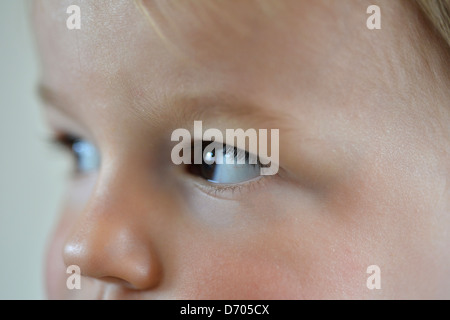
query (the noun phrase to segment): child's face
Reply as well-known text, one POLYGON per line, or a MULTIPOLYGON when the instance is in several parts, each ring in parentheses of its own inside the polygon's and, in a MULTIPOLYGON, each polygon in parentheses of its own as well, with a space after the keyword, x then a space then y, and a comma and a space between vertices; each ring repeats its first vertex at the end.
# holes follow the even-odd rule
POLYGON ((252 299, 319 298, 398 298, 449 297, 450 277, 449 133, 448 82, 443 73, 440 47, 408 1, 378 1, 382 11, 382 30, 368 30, 366 26, 368 1, 286 1, 268 9, 259 2, 235 1, 220 3, 219 8, 195 1, 190 7, 180 2, 144 2, 155 23, 132 1, 81 1, 81 30, 66 29, 67 8, 74 1, 35 1, 34 20, 43 66, 42 91, 50 124, 58 134, 71 134, 97 146, 102 164, 72 178, 63 211, 50 246, 47 263, 48 292, 51 298, 248 298, 252 299), (178 128, 193 129, 194 120, 203 120, 203 129, 279 129, 279 174, 225 186, 207 181, 202 175, 171 162, 171 132, 178 128), (66 289, 66 266, 76 264, 82 269, 81 291, 66 289), (368 290, 366 269, 373 264, 381 268, 381 290, 368 290), (426 51, 421 50, 423 41, 429 41, 426 51))

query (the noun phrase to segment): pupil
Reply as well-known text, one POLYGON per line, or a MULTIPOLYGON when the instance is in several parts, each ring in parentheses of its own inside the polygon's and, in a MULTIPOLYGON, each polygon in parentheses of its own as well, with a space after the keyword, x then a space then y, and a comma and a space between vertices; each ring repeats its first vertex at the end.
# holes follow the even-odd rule
POLYGON ((216 165, 214 164, 208 165, 210 164, 203 163, 201 166, 201 173, 202 177, 208 180, 212 180, 213 179, 216 165))

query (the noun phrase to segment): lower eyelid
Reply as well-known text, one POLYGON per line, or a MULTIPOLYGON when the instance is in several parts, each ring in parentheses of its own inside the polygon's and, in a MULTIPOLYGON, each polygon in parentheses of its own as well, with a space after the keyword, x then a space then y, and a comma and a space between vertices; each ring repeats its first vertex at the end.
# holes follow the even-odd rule
POLYGON ((200 179, 194 179, 194 187, 204 193, 214 198, 228 200, 238 200, 242 199, 245 195, 251 192, 257 192, 273 179, 277 176, 259 176, 259 177, 242 183, 236 184, 214 184, 200 179))

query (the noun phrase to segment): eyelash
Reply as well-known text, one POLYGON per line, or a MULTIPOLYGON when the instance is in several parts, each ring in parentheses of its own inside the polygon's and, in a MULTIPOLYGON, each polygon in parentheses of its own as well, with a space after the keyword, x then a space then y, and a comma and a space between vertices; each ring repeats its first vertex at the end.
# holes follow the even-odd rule
POLYGON ((271 180, 276 176, 260 176, 260 177, 247 182, 231 185, 212 184, 205 180, 201 181, 199 178, 194 185, 200 190, 206 194, 215 198, 224 199, 226 200, 235 199, 239 196, 251 192, 258 191, 259 188, 263 188, 269 180, 271 180))
POLYGON ((79 141, 80 139, 72 135, 64 133, 59 133, 61 134, 56 134, 55 136, 51 138, 51 142, 56 145, 59 146, 70 149, 76 141, 79 141))

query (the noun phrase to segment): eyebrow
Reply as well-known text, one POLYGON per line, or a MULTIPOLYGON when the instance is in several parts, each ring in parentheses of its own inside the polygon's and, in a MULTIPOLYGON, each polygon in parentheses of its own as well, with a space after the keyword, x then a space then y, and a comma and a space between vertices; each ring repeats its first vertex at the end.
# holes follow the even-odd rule
MULTIPOLYGON (((158 124, 165 126, 169 123, 174 123, 183 126, 197 120, 222 119, 241 124, 245 123, 248 128, 275 128, 280 129, 280 126, 284 126, 292 120, 290 116, 277 109, 259 105, 246 101, 232 94, 223 92, 218 92, 214 93, 182 93, 171 95, 167 94, 162 104, 166 107, 159 108, 154 106, 161 102, 155 103, 155 99, 148 97, 141 97, 140 101, 136 102, 132 96, 127 99, 136 106, 128 106, 130 112, 153 125, 158 124), (147 106, 152 105, 151 109, 147 106)), ((68 98, 49 87, 41 83, 37 87, 39 97, 45 104, 62 112, 67 116, 76 120, 82 121, 72 103, 68 98)))
POLYGON ((226 119, 238 122, 245 122, 248 126, 256 128, 261 127, 272 127, 277 128, 289 119, 278 110, 271 110, 267 107, 249 102, 227 93, 222 92, 211 95, 204 95, 175 97, 174 110, 181 110, 180 116, 186 121, 190 121, 214 118, 226 119))

